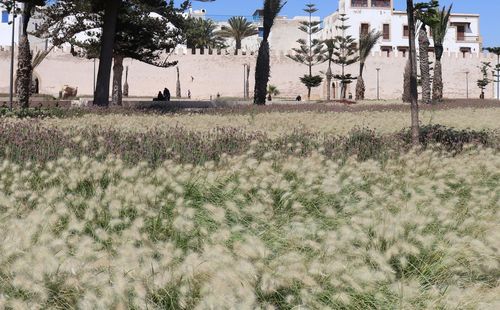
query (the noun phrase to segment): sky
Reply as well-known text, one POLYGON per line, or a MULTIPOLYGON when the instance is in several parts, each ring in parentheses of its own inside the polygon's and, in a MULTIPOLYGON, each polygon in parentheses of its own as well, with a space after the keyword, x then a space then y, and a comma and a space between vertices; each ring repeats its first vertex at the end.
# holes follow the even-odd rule
MULTIPOLYGON (((500 46, 500 35, 499 30, 500 26, 497 19, 500 11, 500 0, 439 0, 441 6, 453 3, 454 7, 453 12, 458 13, 472 13, 481 15, 480 22, 481 35, 483 36, 484 46, 500 46)), ((219 16, 232 15, 251 16, 254 11, 262 6, 263 0, 216 0, 215 2, 207 3, 193 1, 193 9, 206 9, 208 15, 221 15, 219 16)), ((281 14, 290 17, 300 15, 304 15, 302 9, 306 3, 311 2, 311 0, 289 0, 281 14)), ((338 0, 313 0, 312 3, 316 3, 318 10, 317 15, 324 17, 336 11, 338 4, 338 0)), ((394 0, 395 10, 406 10, 406 0, 394 0)))

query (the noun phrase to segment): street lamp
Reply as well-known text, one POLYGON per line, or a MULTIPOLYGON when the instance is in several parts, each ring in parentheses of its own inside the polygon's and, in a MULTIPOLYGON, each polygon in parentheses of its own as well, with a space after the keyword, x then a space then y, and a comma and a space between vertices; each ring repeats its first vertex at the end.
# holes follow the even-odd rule
POLYGON ((379 78, 380 68, 376 68, 377 72, 377 100, 380 100, 379 85, 379 78))
POLYGON ((10 83, 9 94, 10 110, 14 109, 13 108, 13 104, 14 74, 14 51, 15 33, 15 29, 16 9, 16 5, 15 1, 13 1, 12 14, 12 27, 11 48, 11 53, 10 74, 10 83))
POLYGON ((466 97, 468 100, 469 96, 469 78, 468 80, 469 74, 471 72, 467 71, 465 72, 466 76, 466 97))
POLYGON ((246 70, 247 64, 243 64, 243 85, 244 97, 245 101, 247 99, 246 86, 246 70))

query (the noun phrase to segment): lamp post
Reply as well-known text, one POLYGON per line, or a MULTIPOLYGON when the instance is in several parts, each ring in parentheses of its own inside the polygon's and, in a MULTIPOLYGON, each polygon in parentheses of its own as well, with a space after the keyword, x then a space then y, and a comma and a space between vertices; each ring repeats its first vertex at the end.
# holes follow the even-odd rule
POLYGON ((380 100, 379 85, 379 78, 380 68, 376 68, 377 72, 377 100, 380 100))
POLYGON ((465 72, 466 76, 466 97, 468 100, 469 96, 469 81, 468 77, 469 75, 469 71, 467 71, 465 72))
POLYGON ((246 70, 247 64, 243 64, 243 83, 244 97, 245 101, 247 99, 246 86, 246 70))
POLYGON ((13 108, 13 104, 14 74, 14 50, 15 34, 15 30, 16 8, 16 4, 14 0, 13 4, 12 13, 12 26, 11 47, 11 56, 10 71, 9 102, 10 106, 10 110, 14 109, 13 108))

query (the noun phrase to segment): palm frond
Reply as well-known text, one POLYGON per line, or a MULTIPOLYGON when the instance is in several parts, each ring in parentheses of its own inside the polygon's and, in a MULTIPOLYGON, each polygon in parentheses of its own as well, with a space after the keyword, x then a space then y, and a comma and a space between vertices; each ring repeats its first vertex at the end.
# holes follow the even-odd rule
POLYGON ((359 41, 359 57, 361 62, 364 62, 369 55, 374 46, 375 46, 379 39, 382 35, 379 31, 373 30, 363 35, 362 35, 359 41))

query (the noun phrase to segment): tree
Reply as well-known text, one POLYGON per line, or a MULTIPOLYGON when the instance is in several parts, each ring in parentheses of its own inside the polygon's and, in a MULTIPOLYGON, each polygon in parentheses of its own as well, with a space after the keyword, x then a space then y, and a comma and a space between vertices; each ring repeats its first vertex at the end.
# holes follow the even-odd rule
POLYGON ((346 35, 346 30, 351 27, 344 24, 348 19, 345 14, 340 14, 338 20, 340 21, 340 25, 336 26, 336 29, 341 33, 334 37, 334 55, 333 62, 341 66, 341 74, 334 75, 334 79, 340 80, 341 88, 341 98, 345 100, 346 96, 347 85, 357 78, 349 74, 345 73, 345 68, 355 63, 359 60, 359 56, 356 55, 358 51, 355 43, 355 39, 351 35, 346 35))
POLYGON ((250 22, 244 17, 239 16, 237 17, 233 17, 228 20, 229 27, 224 25, 218 33, 221 37, 228 38, 233 38, 235 41, 236 52, 242 48, 242 40, 248 37, 258 34, 258 29, 250 22))
POLYGON ((489 47, 483 49, 485 50, 496 55, 497 55, 497 63, 494 69, 494 71, 493 75, 496 80, 497 92, 497 99, 500 99, 500 47, 489 47))
POLYGON ((379 31, 373 30, 372 31, 362 35, 359 41, 359 50, 360 68, 360 72, 357 80, 356 87, 356 100, 365 100, 365 86, 363 77, 363 73, 366 60, 379 39, 383 35, 379 31))
POLYGON ((435 58, 436 60, 434 68, 434 75, 432 93, 432 99, 435 101, 442 101, 443 97, 443 93, 444 87, 442 78, 442 65, 441 61, 444 50, 444 41, 447 33, 449 20, 451 13, 452 6, 451 4, 447 11, 445 6, 440 12, 439 10, 437 17, 437 22, 431 27, 435 50, 435 58))
POLYGON ((491 81, 488 77, 489 72, 488 74, 489 69, 491 69, 491 63, 489 62, 482 62, 480 68, 483 78, 478 80, 477 84, 481 91, 480 99, 485 99, 485 94, 484 92, 486 88, 490 83, 491 81))
POLYGON ((307 13, 309 18, 308 21, 301 21, 298 29, 307 34, 308 40, 300 39, 296 41, 301 46, 298 48, 293 48, 294 55, 286 55, 291 59, 301 64, 308 66, 308 74, 300 78, 301 82, 305 85, 308 91, 308 100, 310 100, 311 90, 312 88, 320 86, 322 81, 322 77, 318 75, 312 75, 312 67, 326 61, 324 45, 319 39, 313 39, 313 35, 322 30, 320 26, 321 22, 312 20, 312 14, 318 11, 317 10, 314 4, 308 3, 303 11, 307 13))
MULTIPOLYGON (((123 59, 132 58, 159 67, 168 67, 176 64, 176 62, 168 62, 168 57, 162 59, 166 51, 173 48, 182 41, 181 30, 184 20, 179 13, 185 9, 184 4, 179 8, 175 8, 172 3, 167 3, 161 0, 140 1, 136 0, 124 2, 120 7, 116 23, 115 36, 113 47, 114 64, 113 69, 113 91, 112 96, 114 104, 120 105, 122 101, 122 87, 123 59)), ((79 48, 75 55, 90 58, 95 58, 100 54, 102 37, 98 29, 104 27, 104 12, 93 13, 93 7, 85 4, 76 5, 70 1, 59 1, 43 11, 44 21, 39 28, 38 34, 52 39, 54 45, 60 45, 67 42, 79 48), (87 36, 84 40, 78 39, 78 35, 83 33, 87 36), (68 21, 66 16, 72 16, 68 21)))
POLYGON ((268 88, 267 92, 268 96, 268 100, 271 101, 273 96, 278 96, 280 93, 279 89, 275 86, 273 85, 269 85, 268 88))
POLYGON ((326 53, 328 61, 328 68, 326 73, 325 73, 327 84, 327 101, 331 101, 331 90, 333 75, 331 65, 332 67, 332 63, 335 46, 334 41, 333 39, 327 39, 323 42, 325 45, 326 49, 326 53))
MULTIPOLYGON (((21 11, 22 19, 21 36, 18 47, 18 58, 17 81, 17 92, 19 103, 22 108, 29 108, 29 99, 31 94, 31 90, 33 69, 32 61, 33 57, 30 47, 27 28, 36 7, 45 5, 45 0, 17 0, 17 2, 23 4, 21 11)), ((13 0, 5 0, 1 2, 5 8, 10 12, 14 14, 18 13, 13 0)))
POLYGON ((224 41, 223 39, 216 30, 217 29, 217 25, 213 20, 193 17, 189 17, 185 22, 184 30, 186 41, 187 47, 192 49, 193 51, 197 48, 201 49, 202 54, 205 48, 211 49, 216 48, 221 48, 225 47, 224 41))
POLYGON ((427 104, 431 104, 431 80, 430 76, 429 51, 430 42, 427 33, 427 26, 432 27, 436 22, 436 18, 437 14, 435 9, 438 5, 438 1, 432 0, 428 3, 416 3, 414 10, 417 18, 421 23, 418 40, 419 40, 420 72, 421 70, 422 98, 423 103, 427 104))
POLYGON ((415 30, 414 11, 413 0, 407 0, 407 14, 408 18, 409 38, 409 64, 410 72, 409 87, 409 91, 411 102, 411 130, 412 142, 415 147, 419 145, 420 141, 419 140, 420 133, 419 122, 418 92, 417 85, 417 67, 415 39, 415 30))
POLYGON ((267 90, 267 86, 270 75, 270 58, 269 43, 268 41, 270 33, 276 17, 286 3, 281 0, 264 0, 263 19, 263 37, 259 49, 256 66, 255 77, 254 104, 261 105, 265 105, 267 90))

